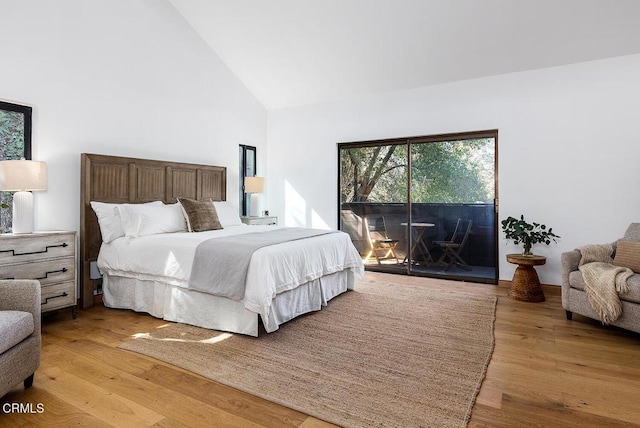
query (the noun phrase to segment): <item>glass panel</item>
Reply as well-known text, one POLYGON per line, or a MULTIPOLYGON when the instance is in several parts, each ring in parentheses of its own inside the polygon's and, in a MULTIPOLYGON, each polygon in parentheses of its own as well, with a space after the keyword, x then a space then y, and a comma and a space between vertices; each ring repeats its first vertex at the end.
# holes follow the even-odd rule
POLYGON ((406 272, 406 266, 403 262, 406 256, 407 243, 405 235, 407 211, 407 144, 389 144, 361 147, 341 146, 339 151, 340 183, 340 229, 350 234, 352 240, 362 256, 367 268, 374 270, 406 272))
POLYGON ((250 209, 250 200, 244 192, 244 181, 245 177, 252 177, 256 175, 256 162, 257 164, 256 147, 251 146, 240 145, 239 150, 239 202, 240 212, 242 216, 249 215, 250 209))
POLYGON ((246 158, 245 173, 245 177, 250 177, 255 176, 256 172, 255 163, 255 150, 247 149, 246 152, 246 158))
POLYGON ((241 144, 239 147, 239 169, 238 167, 239 175, 239 186, 238 199, 239 197, 238 203, 239 211, 240 215, 245 216, 245 209, 244 178, 244 173, 243 175, 244 167, 244 148, 241 144))
MULTIPOLYGON (((18 160, 22 158, 31 159, 31 107, 8 103, 0 102, 0 160, 18 160)), ((0 192, 0 232, 10 232, 12 228, 12 212, 13 192, 0 192)))
POLYGON ((412 261, 410 268, 411 272, 440 276, 452 276, 492 282, 497 280, 495 253, 495 138, 479 138, 450 141, 421 142, 411 143, 411 190, 412 224, 411 230, 413 241, 410 257, 412 261))

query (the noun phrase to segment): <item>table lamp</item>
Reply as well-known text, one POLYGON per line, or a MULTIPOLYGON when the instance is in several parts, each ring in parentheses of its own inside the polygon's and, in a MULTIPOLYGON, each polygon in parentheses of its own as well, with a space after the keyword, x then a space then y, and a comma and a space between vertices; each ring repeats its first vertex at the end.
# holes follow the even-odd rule
POLYGON ((0 161, 0 190, 5 191, 15 191, 13 198, 13 214, 12 231, 17 234, 28 233, 32 233, 34 228, 33 194, 30 192, 35 191, 47 190, 47 163, 23 159, 21 160, 8 160, 0 161))
POLYGON ((245 193, 251 194, 250 205, 250 211, 249 215, 252 217, 256 217, 259 216, 260 209, 259 204, 259 194, 264 192, 265 185, 265 181, 264 177, 245 177, 244 188, 245 186, 245 193))

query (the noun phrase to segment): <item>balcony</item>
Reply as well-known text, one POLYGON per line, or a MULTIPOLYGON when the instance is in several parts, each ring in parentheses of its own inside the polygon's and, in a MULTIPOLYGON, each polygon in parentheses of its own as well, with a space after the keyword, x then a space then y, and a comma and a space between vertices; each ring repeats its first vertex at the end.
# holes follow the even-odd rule
POLYGON ((349 234, 355 246, 363 258, 366 268, 370 270, 491 283, 497 283, 498 273, 496 238, 496 219, 493 205, 480 203, 476 204, 445 204, 413 203, 411 220, 414 227, 408 228, 407 205, 398 203, 342 203, 341 208, 341 229, 349 234), (458 255, 467 265, 452 263, 448 268, 444 262, 438 263, 443 253, 443 248, 436 242, 450 240, 459 219, 472 220, 472 225, 467 240, 458 255), (371 255, 370 232, 366 230, 381 229, 380 225, 369 224, 376 219, 379 224, 380 218, 384 219, 384 231, 389 238, 397 242, 394 252, 398 259, 392 257, 379 260, 371 255), (409 233, 412 234, 413 251, 409 251, 409 233))

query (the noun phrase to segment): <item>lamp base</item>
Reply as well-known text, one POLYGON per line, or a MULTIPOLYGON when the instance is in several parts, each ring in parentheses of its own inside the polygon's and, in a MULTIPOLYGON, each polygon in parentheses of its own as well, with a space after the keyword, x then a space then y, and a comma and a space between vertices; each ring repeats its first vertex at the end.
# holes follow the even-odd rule
POLYGON ((258 217, 260 214, 260 195, 257 193, 251 193, 250 202, 250 211, 249 215, 252 217, 258 217))
POLYGON ((12 232, 18 234, 33 233, 34 227, 33 193, 26 191, 19 191, 13 194, 13 215, 12 232))

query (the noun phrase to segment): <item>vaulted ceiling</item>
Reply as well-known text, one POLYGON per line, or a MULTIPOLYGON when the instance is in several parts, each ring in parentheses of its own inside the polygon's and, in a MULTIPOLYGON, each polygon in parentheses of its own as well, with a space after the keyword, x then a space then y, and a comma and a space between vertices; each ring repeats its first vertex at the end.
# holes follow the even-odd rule
POLYGON ((267 109, 272 109, 333 101, 376 93, 409 89, 480 77, 640 53, 640 0, 223 0, 169 0, 187 21, 267 109))

